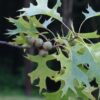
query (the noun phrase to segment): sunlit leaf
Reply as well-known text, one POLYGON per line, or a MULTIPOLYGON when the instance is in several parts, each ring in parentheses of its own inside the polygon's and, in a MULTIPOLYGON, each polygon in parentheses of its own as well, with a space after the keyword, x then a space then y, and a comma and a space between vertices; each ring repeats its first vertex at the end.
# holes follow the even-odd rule
POLYGON ((98 43, 92 46, 91 47, 90 49, 93 56, 94 56, 96 64, 95 63, 95 67, 90 68, 89 75, 90 76, 94 75, 94 77, 95 77, 98 84, 100 85, 100 43, 98 43))
POLYGON ((28 43, 27 45, 27 40, 24 34, 20 34, 19 36, 15 36, 17 37, 13 39, 15 44, 20 45, 26 45, 27 47, 28 43))
POLYGON ((90 6, 89 4, 87 9, 89 13, 84 13, 83 11, 84 16, 85 14, 86 19, 97 16, 100 16, 100 12, 97 12, 93 10, 90 6))
POLYGON ((52 18, 49 19, 44 21, 43 23, 43 27, 45 28, 49 27, 47 26, 49 25, 53 22, 52 19, 52 18))
POLYGON ((69 87, 71 89, 76 93, 75 87, 74 86, 74 82, 73 84, 74 80, 76 80, 80 83, 83 83, 87 85, 88 87, 89 85, 88 77, 84 72, 80 71, 82 70, 78 68, 78 66, 80 63, 84 63, 77 60, 81 59, 82 60, 86 63, 87 62, 83 59, 86 59, 83 57, 79 57, 80 53, 78 56, 77 51, 80 49, 77 44, 76 46, 72 47, 72 51, 71 54, 72 52, 72 57, 70 58, 65 57, 60 51, 59 53, 61 54, 56 55, 56 58, 60 61, 61 65, 62 66, 66 68, 65 70, 66 71, 62 73, 64 74, 61 73, 57 75, 55 79, 58 80, 63 80, 65 83, 64 87, 62 89, 63 92, 62 95, 66 95, 64 94, 68 91, 69 87))
POLYGON ((62 19, 60 15, 57 11, 57 8, 61 6, 61 4, 60 0, 57 0, 56 4, 51 10, 48 6, 48 0, 35 0, 37 1, 37 5, 35 5, 31 3, 30 2, 30 7, 28 8, 24 8, 19 11, 24 11, 24 13, 20 15, 23 16, 32 16, 41 14, 50 16, 56 19, 61 21, 62 19))

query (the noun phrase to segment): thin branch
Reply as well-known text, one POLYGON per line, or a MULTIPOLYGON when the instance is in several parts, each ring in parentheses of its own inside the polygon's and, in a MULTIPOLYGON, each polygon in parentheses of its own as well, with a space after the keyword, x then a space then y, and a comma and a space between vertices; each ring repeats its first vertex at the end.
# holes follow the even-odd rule
POLYGON ((26 47, 18 46, 16 44, 16 46, 12 44, 11 44, 8 42, 4 41, 0 41, 0 45, 3 45, 11 47, 20 49, 24 49, 26 47))
POLYGON ((78 33, 82 32, 81 31, 81 29, 83 25, 86 21, 88 19, 84 19, 81 24, 79 28, 78 33))

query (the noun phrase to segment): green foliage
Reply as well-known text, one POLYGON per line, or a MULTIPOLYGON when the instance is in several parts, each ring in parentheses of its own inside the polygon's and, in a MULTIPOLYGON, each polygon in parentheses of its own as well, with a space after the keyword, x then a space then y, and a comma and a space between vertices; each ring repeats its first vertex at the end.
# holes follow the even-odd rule
POLYGON ((24 8, 19 11, 24 11, 24 13, 20 16, 32 16, 41 14, 50 16, 61 21, 63 19, 59 16, 61 15, 57 12, 58 7, 62 5, 61 4, 60 0, 57 0, 57 3, 56 4, 52 9, 48 8, 47 3, 48 5, 48 0, 37 0, 37 5, 32 5, 34 4, 30 3, 30 7, 28 8, 24 8))
MULTIPOLYGON (((37 1, 37 5, 30 4, 30 7, 21 9, 20 11, 24 11, 24 13, 20 15, 17 19, 8 18, 9 21, 13 23, 16 27, 16 29, 14 30, 10 30, 8 34, 13 35, 18 34, 15 39, 14 44, 18 44, 27 46, 30 45, 37 48, 38 54, 27 54, 26 58, 31 61, 37 63, 37 68, 30 73, 29 74, 32 83, 34 80, 39 79, 39 83, 36 85, 40 88, 40 92, 44 94, 46 100, 53 100, 51 99, 58 100, 89 100, 87 99, 95 100, 95 99, 91 93, 96 89, 90 85, 90 83, 95 77, 99 89, 100 83, 100 77, 99 79, 100 73, 100 59, 99 61, 100 55, 100 43, 93 44, 89 39, 94 38, 99 38, 100 36, 100 35, 97 35, 97 31, 83 34, 85 33, 80 34, 80 30, 82 25, 84 22, 84 20, 80 27, 79 32, 79 33, 74 32, 74 30, 69 30, 68 34, 65 36, 59 35, 59 32, 56 37, 55 35, 48 27, 52 22, 53 20, 57 20, 64 24, 60 15, 57 11, 57 8, 61 6, 61 4, 60 0, 57 0, 56 4, 55 5, 52 9, 48 8, 47 3, 48 5, 48 0, 35 0, 37 1), (56 92, 50 93, 47 92, 46 81, 47 76, 48 77, 57 82, 57 81, 61 81, 61 85, 60 89, 56 92), (51 60, 55 59, 60 62, 61 67, 60 71, 55 71, 49 68, 47 64, 47 62, 51 60), (35 15, 48 15, 50 18, 42 23, 41 24, 40 20, 35 17, 35 15), (44 38, 45 42, 41 40, 42 42, 40 46, 35 45, 37 41, 34 39, 38 39, 37 40, 41 39, 44 38), (50 40, 50 39, 45 36, 52 33, 54 37, 54 38, 50 40), (43 46, 47 43, 52 44, 52 47, 46 46, 51 49, 47 49, 43 46), (41 28, 47 30, 45 31, 40 32, 37 28, 41 28), (53 49, 54 47, 56 50, 55 52, 51 53, 48 51, 53 49), (29 41, 26 37, 30 37, 35 41, 29 41), (91 42, 87 43, 83 40, 85 39, 91 42), (46 89, 45 93, 41 90, 46 89), (54 43, 50 43, 53 39, 54 43), (22 17, 25 16, 25 18, 22 17), (42 38, 39 37, 43 36, 42 37, 42 38)), ((97 16, 99 14, 92 10, 92 9, 89 5, 88 8, 89 13, 83 15, 87 16, 85 20, 89 18, 97 16)))
POLYGON ((27 33, 25 34, 29 33, 27 34, 37 33, 38 32, 36 28, 35 28, 33 23, 30 21, 28 22, 26 21, 21 17, 17 19, 8 18, 9 22, 15 23, 14 24, 17 28, 14 30, 7 30, 10 32, 6 34, 13 35, 14 35, 18 33, 27 33))
POLYGON ((96 38, 100 38, 100 35, 97 34, 97 31, 89 33, 81 33, 80 36, 85 39, 89 39, 96 38))
POLYGON ((86 84, 88 86, 89 86, 88 79, 89 78, 85 75, 86 74, 82 72, 78 67, 79 64, 81 63, 82 65, 82 62, 80 62, 82 60, 83 62, 84 58, 78 56, 77 52, 78 51, 74 49, 80 49, 80 48, 76 46, 72 48, 72 53, 71 51, 72 54, 70 58, 63 57, 65 56, 63 55, 60 51, 59 56, 56 56, 57 60, 58 58, 60 62, 63 67, 65 67, 65 68, 64 72, 65 71, 62 75, 62 73, 57 75, 57 77, 56 75, 57 79, 60 79, 64 81, 65 83, 65 84, 62 89, 63 93, 62 95, 66 95, 65 94, 68 90, 70 87, 75 93, 76 91, 74 85, 74 80, 77 80, 81 85, 82 82, 86 84), (66 63, 67 61, 67 65, 66 63), (83 77, 80 77, 81 76, 83 77))
POLYGON ((21 73, 23 70, 21 65, 20 68, 16 68, 19 69, 17 71, 18 75, 14 75, 16 74, 12 73, 12 70, 11 70, 13 66, 13 64, 12 59, 8 59, 10 58, 6 56, 6 57, 7 58, 3 57, 4 58, 0 57, 0 95, 7 94, 5 95, 9 94, 9 90, 10 91, 13 93, 12 91, 15 90, 22 90, 20 88, 23 84, 23 75, 22 74, 24 73, 21 73))
POLYGON ((92 17, 99 16, 100 16, 100 12, 95 12, 88 4, 88 9, 87 9, 89 13, 82 13, 85 15, 86 19, 88 19, 92 17))
POLYGON ((31 61, 38 63, 38 66, 36 70, 31 73, 29 73, 30 78, 31 76, 31 81, 32 83, 35 79, 39 78, 40 80, 38 86, 40 87, 40 91, 41 93, 42 89, 46 89, 46 84, 45 80, 46 82, 46 77, 50 77, 54 76, 54 75, 56 72, 48 68, 47 63, 46 65, 47 61, 55 59, 52 55, 49 55, 45 57, 37 56, 27 55, 29 56, 25 57, 31 61))

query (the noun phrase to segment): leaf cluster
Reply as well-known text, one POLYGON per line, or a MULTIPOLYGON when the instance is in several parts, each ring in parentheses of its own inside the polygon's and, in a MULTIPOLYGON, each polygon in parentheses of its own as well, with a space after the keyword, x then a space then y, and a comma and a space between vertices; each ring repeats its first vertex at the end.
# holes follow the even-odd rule
MULTIPOLYGON (((85 22, 84 20, 80 27, 78 33, 75 32, 73 28, 71 29, 66 26, 62 20, 62 18, 58 12, 57 11, 58 7, 62 6, 60 0, 57 0, 56 4, 55 5, 52 9, 48 7, 48 0, 36 0, 38 5, 34 5, 31 3, 29 8, 24 8, 18 11, 23 12, 25 12, 19 16, 18 15, 18 19, 8 18, 6 18, 16 26, 16 30, 7 30, 10 31, 6 34, 13 35, 17 35, 15 36, 13 44, 15 45, 19 45, 24 46, 29 48, 33 46, 34 48, 36 40, 34 39, 42 39, 44 43, 45 42, 51 42, 53 46, 51 49, 57 49, 52 53, 48 52, 51 50, 45 50, 42 45, 40 47, 36 47, 38 51, 38 53, 41 49, 45 51, 46 51, 50 54, 47 54, 44 56, 39 55, 39 52, 37 55, 27 54, 26 58, 31 61, 37 63, 37 68, 27 75, 31 76, 30 77, 32 83, 33 82, 37 79, 39 79, 39 83, 37 85, 40 89, 40 93, 44 93, 46 100, 53 100, 51 99, 58 100, 89 100, 87 99, 95 100, 95 99, 91 93, 96 89, 99 88, 100 82, 100 59, 99 61, 100 55, 100 43, 94 44, 88 39, 95 38, 100 38, 100 35, 97 35, 97 31, 85 34, 80 32, 82 25, 85 22), (48 27, 53 21, 54 20, 55 20, 59 21, 69 29, 69 31, 66 36, 61 35, 57 34, 57 36, 54 35, 56 34, 52 32, 48 27), (47 90, 46 83, 46 78, 48 77, 57 82, 57 81, 61 81, 61 85, 60 89, 56 92, 52 93, 48 93, 46 90, 47 90), (60 62, 60 67, 61 65, 60 71, 55 71, 50 68, 47 64, 47 62, 55 59, 60 62), (41 16, 39 19, 35 16, 38 15, 46 15, 50 17, 44 21, 42 23, 40 22, 41 16), (90 83, 95 77, 98 87, 96 88, 91 86, 90 83), (45 36, 49 34, 51 34, 55 37, 53 39, 49 39, 45 36), (40 32, 37 28, 45 29, 44 31, 40 32), (89 41, 91 43, 85 43, 84 39, 89 41), (45 88, 45 92, 42 92, 43 88, 44 90, 45 88)), ((89 18, 94 17, 98 15, 100 15, 100 13, 95 13, 89 5, 88 8, 89 14, 83 13, 86 17, 85 21, 86 20, 89 18)), ((52 66, 55 67, 55 65, 52 66)))

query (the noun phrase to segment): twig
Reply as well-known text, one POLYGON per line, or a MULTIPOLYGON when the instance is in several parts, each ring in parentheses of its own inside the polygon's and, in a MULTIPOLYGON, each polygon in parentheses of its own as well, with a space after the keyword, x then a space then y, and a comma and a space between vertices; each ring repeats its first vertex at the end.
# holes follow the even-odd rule
POLYGON ((16 44, 16 46, 12 44, 11 44, 8 42, 4 41, 0 41, 0 45, 3 45, 11 47, 20 49, 24 49, 26 47, 18 46, 16 44))

